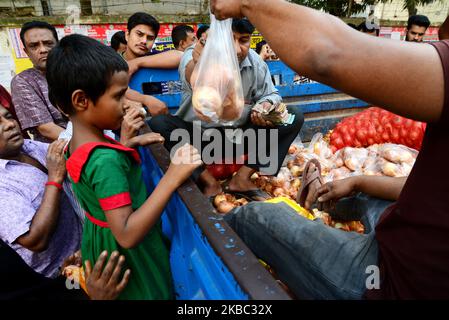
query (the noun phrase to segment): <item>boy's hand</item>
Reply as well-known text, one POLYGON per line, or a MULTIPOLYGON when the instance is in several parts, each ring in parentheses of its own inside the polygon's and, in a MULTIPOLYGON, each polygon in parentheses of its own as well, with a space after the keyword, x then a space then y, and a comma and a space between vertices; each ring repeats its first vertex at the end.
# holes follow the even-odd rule
POLYGON ((126 146, 132 148, 133 148, 137 146, 144 146, 157 143, 164 143, 165 139, 158 133, 153 132, 149 133, 148 133, 137 136, 129 140, 126 146))
POLYGON ((46 159, 46 163, 48 171, 48 181, 52 181, 61 184, 65 178, 66 172, 66 168, 64 154, 64 148, 67 141, 60 139, 62 140, 57 140, 50 144, 47 154, 46 159))
POLYGON ((137 108, 133 107, 129 108, 123 119, 121 127, 120 142, 124 145, 128 145, 129 140, 130 140, 137 135, 139 130, 145 125, 143 112, 137 108))
POLYGON ((87 291, 92 300, 112 300, 116 299, 126 286, 129 280, 131 270, 127 269, 120 281, 120 276, 125 260, 125 256, 119 256, 118 252, 114 250, 103 270, 103 267, 107 258, 107 252, 105 251, 101 253, 94 267, 93 272, 89 260, 85 260, 85 274, 87 291))
POLYGON ((179 183, 184 182, 192 173, 196 168, 202 165, 201 157, 197 149, 191 145, 187 144, 176 150, 172 156, 171 163, 169 168, 176 178, 179 183))
POLYGON ((61 271, 61 275, 64 271, 64 270, 67 266, 74 265, 81 268, 82 264, 81 251, 79 250, 77 251, 67 258, 65 259, 60 269, 61 271))

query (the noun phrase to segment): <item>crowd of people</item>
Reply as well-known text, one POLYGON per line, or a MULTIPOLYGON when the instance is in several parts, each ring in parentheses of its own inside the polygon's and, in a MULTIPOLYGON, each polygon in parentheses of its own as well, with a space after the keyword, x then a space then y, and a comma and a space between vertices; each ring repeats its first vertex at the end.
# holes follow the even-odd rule
MULTIPOLYGON (((171 299, 175 298, 169 260, 169 243, 162 231, 160 217, 171 196, 186 179, 192 178, 204 193, 205 201, 223 192, 240 195, 252 201, 232 211, 224 217, 254 253, 270 265, 298 298, 316 299, 447 298, 449 287, 447 234, 449 221, 444 172, 428 168, 443 168, 447 157, 447 127, 449 80, 449 42, 442 41, 426 45, 407 42, 421 42, 430 23, 425 16, 410 16, 404 42, 365 36, 361 32, 379 36, 379 26, 365 22, 353 29, 334 17, 308 8, 280 1, 213 0, 210 7, 218 19, 232 18, 232 32, 245 103, 244 112, 231 126, 201 121, 192 106, 193 74, 208 39, 209 26, 203 25, 195 32, 188 24, 173 27, 172 38, 175 50, 155 54, 151 51, 161 26, 153 16, 138 11, 129 18, 126 31, 114 34, 108 47, 86 36, 72 35, 59 39, 54 27, 45 22, 33 21, 22 25, 20 39, 34 67, 15 76, 11 84, 11 95, 0 87, 0 252, 4 284, 0 290, 0 297, 40 299, 171 299), (235 137, 226 136, 225 129, 257 132, 276 131, 276 139, 264 142, 276 161, 274 175, 278 172, 291 144, 300 132, 304 118, 299 108, 286 107, 293 120, 289 124, 278 125, 266 120, 255 106, 267 109, 282 102, 265 61, 279 58, 300 74, 407 117, 427 122, 428 126, 422 149, 409 178, 358 177, 322 184, 318 167, 311 163, 302 179, 306 184, 298 198, 308 210, 317 203, 342 220, 348 214, 365 222, 366 234, 347 233, 304 218, 287 205, 263 202, 270 196, 255 186, 250 178, 256 172, 263 172, 267 164, 257 157, 260 151, 257 146, 245 145, 244 152, 255 155, 256 163, 245 162, 227 182, 222 184, 203 165, 201 152, 211 140, 203 137, 200 151, 192 147, 196 123, 202 134, 212 127, 219 131, 225 144, 236 145, 235 137), (181 105, 175 115, 169 114, 167 106, 156 98, 128 88, 129 77, 140 68, 178 68, 182 93, 181 105), (146 191, 136 147, 161 142, 172 155, 170 167, 152 193, 146 191), (62 272, 68 264, 84 265, 88 296, 79 290, 68 290, 62 272), (379 266, 381 278, 380 285, 368 289, 366 284, 368 266, 379 266), (174 148, 181 141, 172 139, 172 131, 183 128, 191 138, 183 147, 174 148), (266 39, 255 50, 250 49, 251 37, 256 26, 266 39), (142 128, 152 129, 150 133, 140 134, 142 128)), ((440 28, 441 40, 449 33, 449 21, 440 28)))

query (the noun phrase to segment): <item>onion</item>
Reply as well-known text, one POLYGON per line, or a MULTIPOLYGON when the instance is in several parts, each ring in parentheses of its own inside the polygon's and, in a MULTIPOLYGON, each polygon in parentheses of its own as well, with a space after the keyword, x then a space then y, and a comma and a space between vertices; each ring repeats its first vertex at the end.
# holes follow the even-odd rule
POLYGON ((259 176, 257 172, 256 172, 252 174, 250 178, 251 180, 252 181, 253 181, 259 178, 259 176))
POLYGON ((227 201, 223 201, 218 204, 217 209, 220 213, 227 213, 236 207, 235 206, 235 205, 227 201))
POLYGON ((223 201, 227 201, 226 195, 222 193, 217 195, 216 196, 214 199, 214 204, 217 208, 219 204, 223 201))
POLYGON ((290 169, 295 165, 295 162, 293 160, 289 160, 287 163, 287 168, 290 169))
POLYGON ((298 150, 298 149, 295 145, 291 145, 288 150, 288 153, 291 154, 295 154, 298 150))
POLYGON ((296 189, 297 190, 298 190, 301 184, 301 182, 299 178, 295 178, 291 183, 292 188, 296 189))
POLYGON ((285 190, 282 188, 279 187, 275 189, 274 188, 273 195, 276 197, 278 197, 286 194, 285 190))
POLYGON ((295 165, 290 168, 290 171, 294 177, 296 177, 300 176, 302 172, 301 173, 301 168, 299 166, 295 165))
POLYGON ((268 182, 265 186, 265 191, 269 193, 271 193, 273 190, 273 186, 272 184, 268 182))
POLYGON ((286 178, 280 177, 276 177, 272 179, 272 185, 276 187, 282 187, 284 184, 286 180, 284 179, 286 178))

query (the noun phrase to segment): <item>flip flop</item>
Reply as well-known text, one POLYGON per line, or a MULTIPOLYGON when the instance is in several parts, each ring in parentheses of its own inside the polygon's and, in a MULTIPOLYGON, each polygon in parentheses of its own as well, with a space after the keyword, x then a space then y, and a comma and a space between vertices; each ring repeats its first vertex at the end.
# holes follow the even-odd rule
POLYGON ((325 183, 324 182, 321 173, 321 167, 320 162, 316 159, 310 159, 307 163, 303 172, 300 189, 297 195, 297 202, 303 207, 305 207, 305 202, 309 191, 309 187, 311 183, 318 179, 321 185, 325 183), (311 164, 312 164, 316 167, 311 172, 311 164))
POLYGON ((243 198, 249 201, 260 201, 262 200, 256 198, 262 198, 266 200, 273 198, 270 195, 263 191, 259 189, 255 189, 244 191, 236 191, 230 190, 229 185, 229 181, 230 180, 226 181, 222 184, 222 188, 225 193, 228 193, 238 197, 243 198))

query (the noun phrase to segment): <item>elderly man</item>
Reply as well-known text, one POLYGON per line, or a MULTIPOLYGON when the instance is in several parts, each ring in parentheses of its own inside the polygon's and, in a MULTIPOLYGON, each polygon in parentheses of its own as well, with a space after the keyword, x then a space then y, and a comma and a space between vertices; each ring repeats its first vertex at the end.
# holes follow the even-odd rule
POLYGON ((0 238, 19 254, 26 263, 37 272, 49 278, 55 278, 59 273, 59 269, 65 259, 79 249, 82 229, 81 217, 76 214, 63 186, 65 174, 65 161, 63 155, 64 141, 60 140, 49 145, 30 140, 24 140, 21 134, 19 126, 7 109, 0 107, 0 238))
POLYGON ((46 22, 36 21, 32 21, 23 24, 20 34, 21 40, 25 51, 33 64, 33 68, 28 69, 15 76, 12 80, 11 85, 12 98, 20 124, 23 130, 28 130, 33 136, 35 140, 43 142, 51 142, 57 139, 60 133, 66 128, 68 120, 60 111, 51 104, 48 97, 48 85, 45 77, 47 56, 50 50, 57 44, 58 40, 57 34, 55 28, 46 22))

